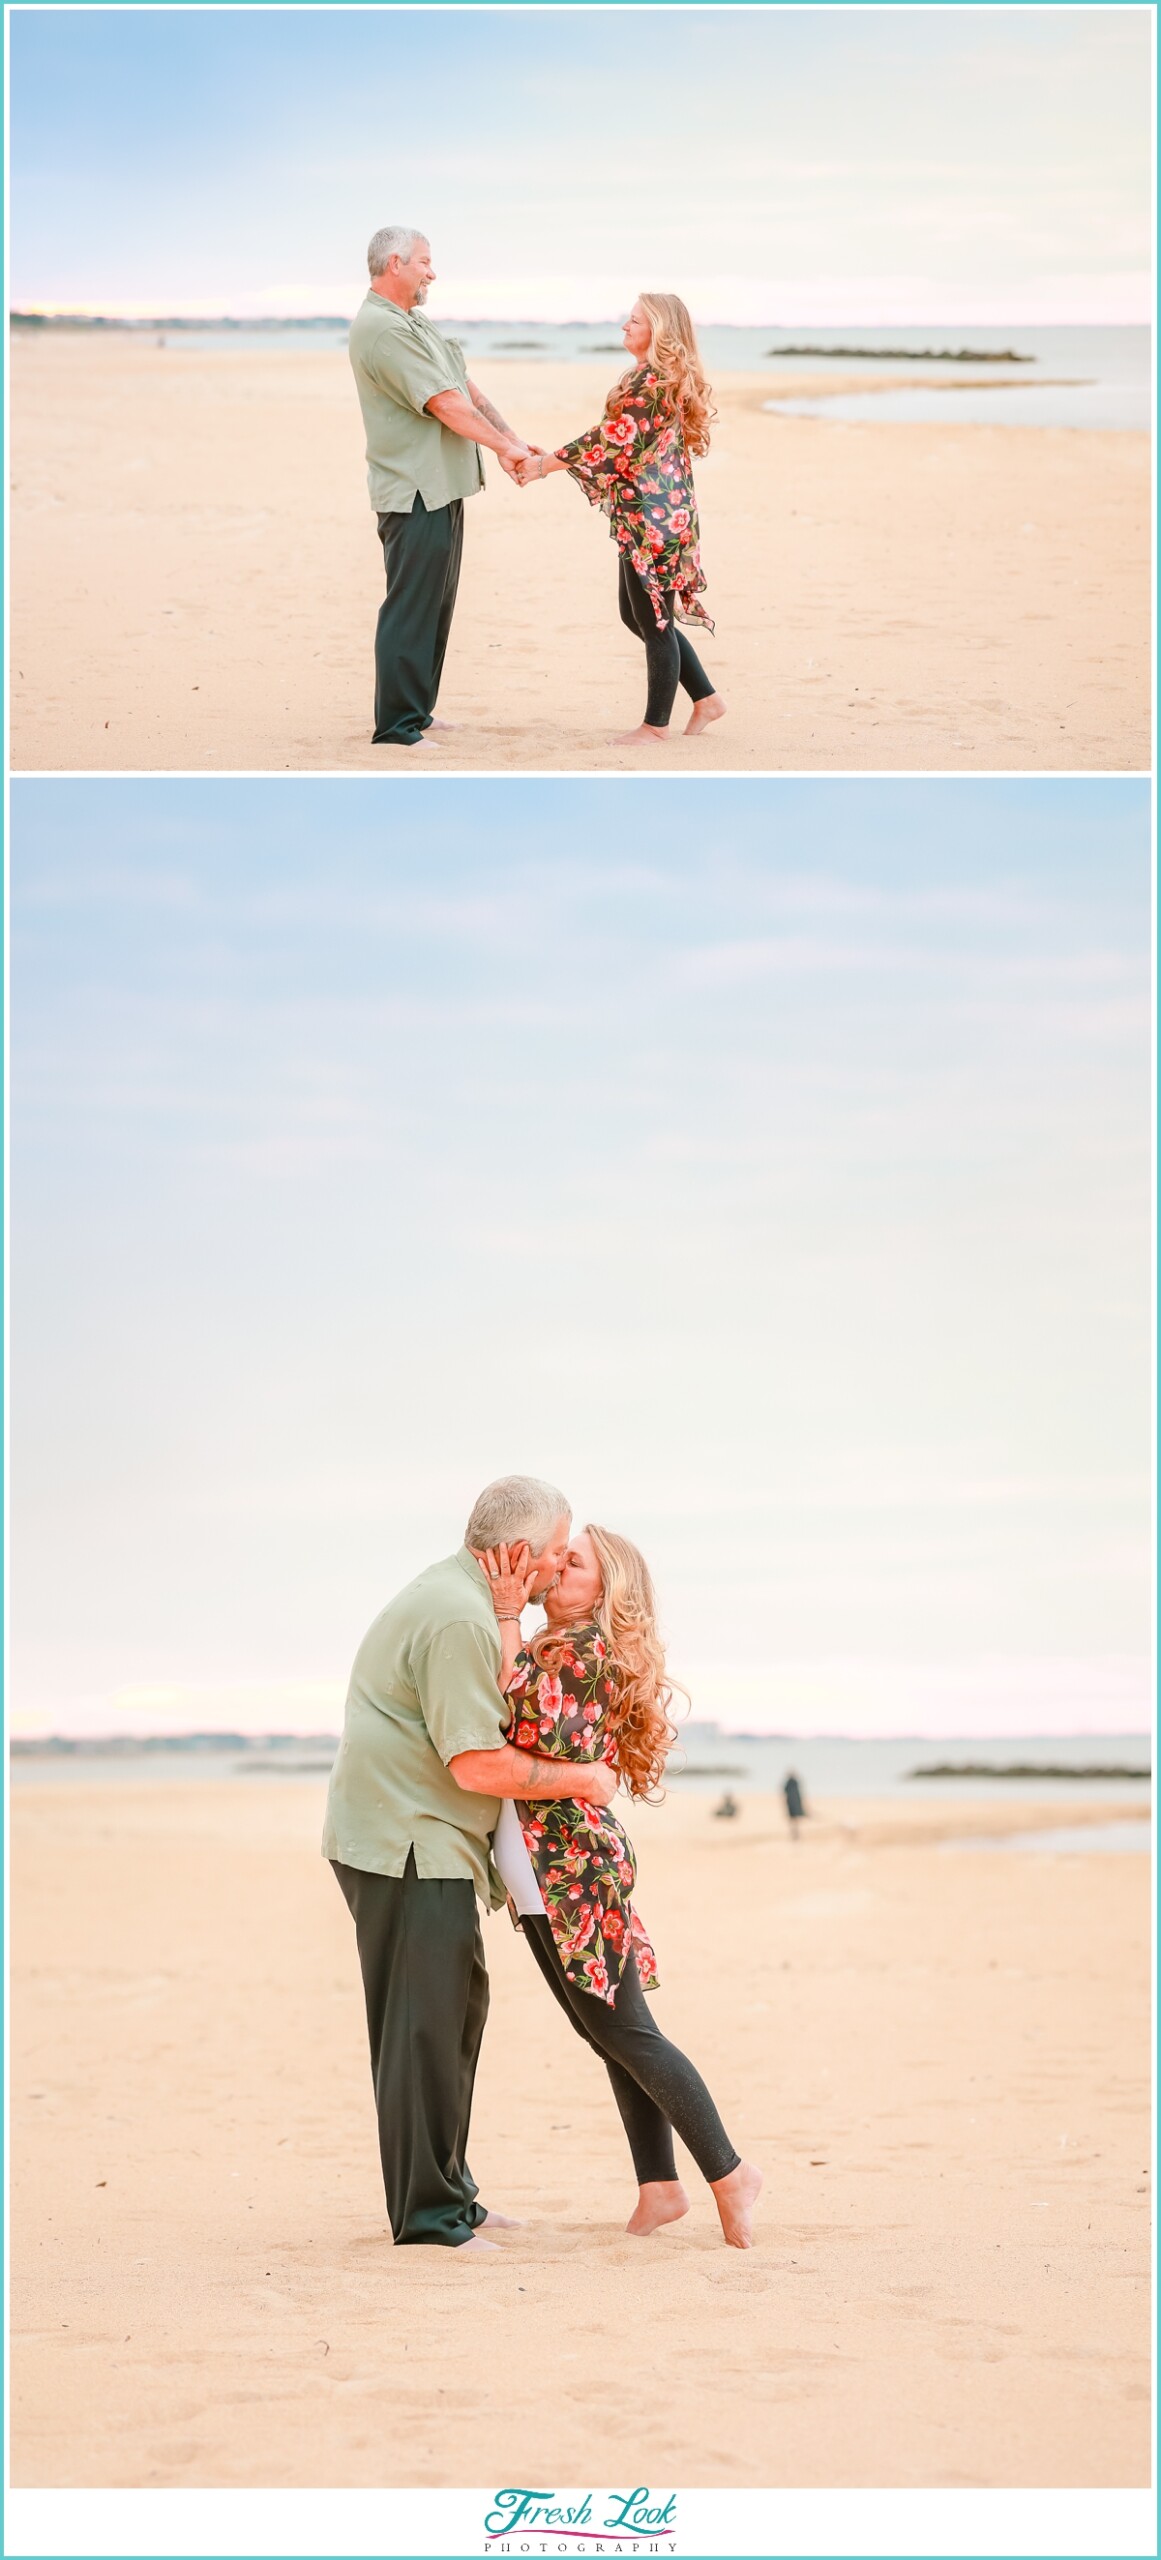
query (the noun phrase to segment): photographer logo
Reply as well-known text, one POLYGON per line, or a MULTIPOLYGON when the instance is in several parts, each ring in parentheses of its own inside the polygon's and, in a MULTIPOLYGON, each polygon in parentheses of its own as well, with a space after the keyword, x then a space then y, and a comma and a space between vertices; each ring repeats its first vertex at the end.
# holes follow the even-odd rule
POLYGON ((546 2553, 575 2555, 610 2554, 641 2555, 641 2559, 676 2553, 677 2493, 644 2489, 565 2492, 527 2487, 494 2490, 484 2519, 485 2549, 499 2560, 523 2560, 523 2555, 546 2553))

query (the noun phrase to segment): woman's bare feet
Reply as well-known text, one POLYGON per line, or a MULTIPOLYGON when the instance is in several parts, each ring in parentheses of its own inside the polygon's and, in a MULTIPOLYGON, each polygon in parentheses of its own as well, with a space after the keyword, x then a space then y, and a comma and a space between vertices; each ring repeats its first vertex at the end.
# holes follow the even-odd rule
POLYGON ((657 2229, 684 2216, 689 2210, 689 2199, 680 2181, 650 2182, 640 2185, 638 2204, 626 2227, 628 2232, 636 2236, 647 2236, 657 2229))
POLYGON ((496 2243, 481 2238, 477 2233, 473 2233, 468 2240, 458 2245, 456 2255, 477 2254, 501 2254, 496 2243))
POLYGON ((683 734, 687 737, 697 735, 717 720, 726 715, 726 706, 720 695, 714 694, 696 702, 683 734))
POLYGON ((712 2183, 712 2189, 720 2216, 724 2237, 729 2245, 744 2249, 752 2246, 752 2213, 763 2182, 761 2173, 757 2168, 743 2161, 723 2179, 712 2183))
POLYGON ((661 728, 643 723, 633 730, 615 735, 611 743, 628 744, 635 744, 651 742, 666 742, 670 735, 668 728, 661 728))
POLYGON ((519 2220, 489 2209, 485 2213, 482 2223, 476 2227, 479 2229, 498 2229, 511 2230, 526 2227, 519 2220))

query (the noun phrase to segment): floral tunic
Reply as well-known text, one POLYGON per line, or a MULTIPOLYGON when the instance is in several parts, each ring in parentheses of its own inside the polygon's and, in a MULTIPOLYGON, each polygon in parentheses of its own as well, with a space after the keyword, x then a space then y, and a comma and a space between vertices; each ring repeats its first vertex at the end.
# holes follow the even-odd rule
MULTIPOLYGON (((516 1810, 564 1972, 575 1984, 614 2005, 625 1961, 635 1959, 643 1988, 655 1988, 658 1978, 652 1945, 628 1898, 637 1876, 632 1846, 612 1811, 566 1799, 517 1804, 516 1810)), ((508 1695, 514 1709, 507 1737, 517 1748, 545 1757, 591 1761, 614 1758, 606 1721, 614 1690, 606 1675, 606 1645, 595 1624, 575 1633, 555 1673, 541 1668, 522 1650, 508 1695)))
POLYGON ((699 599, 706 582, 700 566, 699 533, 691 464, 678 420, 656 372, 643 366, 632 373, 617 394, 618 415, 605 415, 598 425, 556 451, 593 505, 599 505, 610 519, 611 534, 650 594, 659 628, 666 628, 665 594, 673 591, 676 619, 700 623, 712 633, 714 627, 699 599))

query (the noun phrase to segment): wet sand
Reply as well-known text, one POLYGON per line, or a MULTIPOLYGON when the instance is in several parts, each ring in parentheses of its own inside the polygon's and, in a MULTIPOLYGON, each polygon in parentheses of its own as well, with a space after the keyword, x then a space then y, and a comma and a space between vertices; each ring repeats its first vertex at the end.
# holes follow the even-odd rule
MULTIPOLYGON (((439 712, 460 727, 429 752, 371 746, 372 641, 383 571, 365 484, 361 420, 343 352, 195 352, 141 338, 17 337, 13 352, 13 763, 20 770, 658 771, 1146 769, 1149 757, 1149 445, 1144 434, 956 425, 844 424, 768 414, 771 390, 818 391, 818 376, 727 375, 715 384, 721 419, 697 480, 714 637, 703 653, 730 715, 697 742, 681 737, 641 750, 609 743, 645 706, 641 651, 616 619, 615 556, 604 521, 563 476, 521 493, 493 466, 486 492, 466 505, 465 567, 439 712)), ((475 367, 484 389, 527 437, 553 447, 597 416, 614 366, 488 360, 475 367)))
POLYGON ((635 1812, 640 1906, 657 1940, 663 1979, 655 2014, 703 2067, 735 2139, 767 2177, 754 2251, 728 2252, 693 2168, 689 2219, 647 2242, 629 2240, 630 2165, 603 2075, 555 2009, 504 1913, 485 1924, 493 2003, 478 2085, 471 2160, 485 2200, 526 2220, 494 2258, 391 2248, 379 2182, 353 1932, 318 1847, 322 1783, 252 1777, 217 1783, 20 1785, 14 1792, 13 2479, 18 2486, 473 2486, 482 2479, 671 2478, 686 2486, 1142 2485, 1149 2464, 1148 2025, 1149 1859, 1133 1855, 949 1854, 947 1836, 1113 1819, 1111 1801, 830 1804, 792 1848, 778 1802, 748 1798, 737 1823, 718 1822, 705 1795, 635 1812))

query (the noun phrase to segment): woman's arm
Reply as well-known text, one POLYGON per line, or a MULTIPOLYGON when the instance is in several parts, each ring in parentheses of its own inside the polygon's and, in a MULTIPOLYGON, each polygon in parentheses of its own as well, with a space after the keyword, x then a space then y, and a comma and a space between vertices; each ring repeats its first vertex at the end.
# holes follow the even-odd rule
MULTIPOLYGON (((605 414, 593 428, 565 443, 549 460, 549 466, 569 471, 593 503, 599 503, 612 483, 623 482, 642 458, 658 421, 659 391, 647 389, 645 370, 640 370, 616 393, 616 415, 605 414)), ((529 466, 522 466, 518 474, 525 484, 529 466)))
POLYGON ((534 452, 531 457, 517 464, 515 475, 522 486, 526 486, 555 472, 566 471, 569 467, 568 462, 559 456, 543 452, 534 452))
POLYGON ((520 1615, 529 1598, 531 1579, 529 1546, 525 1540, 510 1548, 502 1542, 495 1550, 486 1550, 479 1559, 488 1580, 501 1638, 501 1665, 497 1685, 506 1695, 512 1681, 521 1644, 520 1615))

